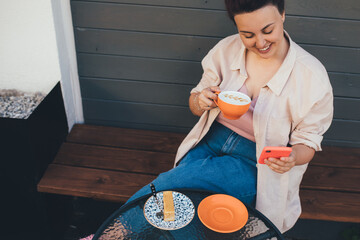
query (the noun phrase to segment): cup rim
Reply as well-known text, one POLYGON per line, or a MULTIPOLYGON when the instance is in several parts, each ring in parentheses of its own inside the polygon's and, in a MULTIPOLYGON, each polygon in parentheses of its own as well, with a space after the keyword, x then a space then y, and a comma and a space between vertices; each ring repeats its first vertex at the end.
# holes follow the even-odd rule
POLYGON ((242 106, 247 105, 251 103, 251 98, 247 95, 245 93, 234 91, 222 91, 218 94, 218 98, 225 103, 229 104, 234 105, 242 106), (248 101, 244 102, 230 102, 226 101, 220 97, 227 93, 233 93, 238 95, 242 95, 240 96, 243 97, 248 101))

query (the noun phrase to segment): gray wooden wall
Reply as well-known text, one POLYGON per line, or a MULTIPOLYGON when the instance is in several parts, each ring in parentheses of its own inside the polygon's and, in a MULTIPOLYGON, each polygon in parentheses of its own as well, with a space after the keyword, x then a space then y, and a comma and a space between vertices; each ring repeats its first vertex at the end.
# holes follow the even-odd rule
MULTIPOLYGON (((81 0, 71 2, 75 34, 81 89, 86 123, 136 128, 184 132, 188 132, 197 120, 188 110, 188 98, 190 89, 198 83, 202 73, 200 61, 212 47, 221 39, 236 32, 235 28, 227 17, 222 0, 81 0)), ((360 147, 360 0, 287 0, 285 28, 294 40, 315 56, 326 66, 334 89, 335 101, 335 114, 332 126, 325 136, 324 144, 331 145, 360 147)))

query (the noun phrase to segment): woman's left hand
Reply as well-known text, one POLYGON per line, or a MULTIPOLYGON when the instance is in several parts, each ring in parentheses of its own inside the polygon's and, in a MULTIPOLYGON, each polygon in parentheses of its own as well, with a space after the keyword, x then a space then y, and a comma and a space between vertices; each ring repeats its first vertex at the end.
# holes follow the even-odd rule
POLYGON ((267 165, 274 171, 281 174, 287 172, 296 165, 294 164, 296 163, 294 154, 290 154, 290 156, 289 157, 273 158, 269 158, 264 161, 266 165, 267 165))

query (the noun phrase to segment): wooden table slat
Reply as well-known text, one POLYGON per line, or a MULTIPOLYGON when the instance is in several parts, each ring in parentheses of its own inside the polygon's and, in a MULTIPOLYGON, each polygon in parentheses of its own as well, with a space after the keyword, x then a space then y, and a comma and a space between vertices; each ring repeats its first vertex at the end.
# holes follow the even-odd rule
POLYGON ((54 161, 54 163, 74 166, 96 168, 101 169, 116 170, 134 172, 153 174, 157 174, 170 170, 173 166, 175 155, 171 153, 155 152, 139 150, 127 149, 89 145, 69 143, 64 143, 61 147, 54 161))
POLYGON ((118 172, 114 171, 85 168, 52 164, 50 164, 45 174, 38 185, 38 191, 43 192, 52 193, 97 199, 100 199, 108 201, 123 202, 125 201, 142 187, 152 181, 156 177, 150 175, 130 173, 118 172))
POLYGON ((184 138, 187 134, 144 130, 120 128, 116 127, 98 126, 82 124, 76 124, 73 128, 67 139, 68 142, 108 146, 127 148, 133 149, 157 151, 162 152, 176 153, 177 149, 184 138))
POLYGON ((359 169, 329 167, 313 166, 309 166, 307 170, 304 175, 301 185, 302 188, 312 189, 316 189, 340 191, 344 191, 355 192, 360 193, 360 178, 359 169))
MULTIPOLYGON (((164 172, 172 168, 177 149, 186 134, 101 126, 79 124, 74 126, 65 143, 63 144, 54 161, 48 168, 38 185, 38 191, 43 192, 105 200, 105 201, 124 202, 142 187, 152 181, 159 173, 164 172)), ((360 149, 329 146, 324 146, 322 152, 316 153, 315 157, 311 162, 305 174, 301 185, 300 194, 303 211, 301 218, 308 219, 328 220, 360 223, 360 203, 359 199, 360 187, 360 176, 359 172, 360 166, 360 149)))
POLYGON ((323 150, 321 152, 317 152, 315 155, 314 159, 310 162, 310 166, 314 165, 319 166, 341 167, 344 168, 360 168, 360 148, 350 148, 330 146, 323 146, 323 150))
POLYGON ((333 221, 348 222, 353 222, 360 223, 360 207, 359 194, 353 193, 332 192, 326 191, 300 190, 300 195, 302 206, 302 213, 300 217, 304 219, 329 220, 333 221))
MULTIPOLYGON (((75 124, 67 139, 68 142, 105 146, 154 151, 173 153, 176 153, 177 149, 187 134, 181 133, 165 132, 146 130, 121 128, 115 127, 101 126, 81 124, 75 124)), ((330 146, 324 146, 322 151, 316 153, 314 158, 309 165, 324 166, 354 168, 360 168, 360 148, 349 148, 330 146)))

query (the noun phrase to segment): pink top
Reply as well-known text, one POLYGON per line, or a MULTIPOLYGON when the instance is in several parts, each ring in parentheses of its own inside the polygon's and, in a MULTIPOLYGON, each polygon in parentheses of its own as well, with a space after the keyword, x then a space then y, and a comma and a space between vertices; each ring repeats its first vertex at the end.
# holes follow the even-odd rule
MULTIPOLYGON (((216 121, 217 121, 233 131, 242 136, 254 142, 255 142, 254 130, 253 125, 253 112, 257 101, 257 97, 253 99, 252 100, 249 109, 245 114, 238 119, 236 120, 230 120, 224 117, 224 116, 221 112, 216 119, 216 121)), ((243 86, 237 91, 242 93, 247 94, 247 89, 245 84, 243 84, 243 86)))

